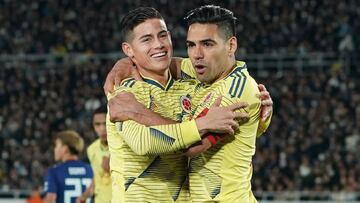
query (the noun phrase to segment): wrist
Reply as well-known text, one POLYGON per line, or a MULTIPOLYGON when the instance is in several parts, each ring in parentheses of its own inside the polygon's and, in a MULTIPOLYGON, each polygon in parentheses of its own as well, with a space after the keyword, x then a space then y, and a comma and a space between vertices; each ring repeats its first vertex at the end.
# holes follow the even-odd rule
POLYGON ((208 129, 206 119, 203 118, 205 117, 202 117, 198 118, 195 120, 196 124, 197 127, 199 132, 200 136, 204 136, 205 134, 209 132, 208 129))

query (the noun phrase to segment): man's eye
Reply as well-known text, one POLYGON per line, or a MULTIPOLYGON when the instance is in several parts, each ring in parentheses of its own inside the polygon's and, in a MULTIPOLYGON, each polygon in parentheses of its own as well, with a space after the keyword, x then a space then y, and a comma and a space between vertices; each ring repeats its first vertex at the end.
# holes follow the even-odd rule
POLYGON ((206 47, 212 46, 212 43, 208 42, 204 42, 204 46, 208 46, 206 47))

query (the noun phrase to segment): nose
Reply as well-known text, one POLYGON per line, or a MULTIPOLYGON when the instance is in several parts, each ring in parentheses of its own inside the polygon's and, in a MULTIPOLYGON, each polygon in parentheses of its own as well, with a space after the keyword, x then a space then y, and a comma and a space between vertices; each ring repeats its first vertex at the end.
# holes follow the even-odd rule
POLYGON ((204 56, 203 51, 201 47, 202 46, 195 46, 194 49, 194 54, 193 52, 194 59, 199 60, 197 59, 202 59, 204 56))
POLYGON ((106 124, 102 124, 100 127, 101 132, 106 132, 106 124))
POLYGON ((164 46, 164 42, 158 37, 156 37, 154 41, 154 44, 155 48, 160 49, 162 49, 164 46))

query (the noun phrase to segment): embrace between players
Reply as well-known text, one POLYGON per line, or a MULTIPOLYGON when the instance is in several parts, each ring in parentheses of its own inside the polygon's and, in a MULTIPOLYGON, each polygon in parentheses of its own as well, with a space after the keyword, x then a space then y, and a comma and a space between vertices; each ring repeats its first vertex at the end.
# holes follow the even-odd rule
MULTIPOLYGON (((110 168, 112 183, 111 203, 127 202, 257 202, 251 190, 252 158, 255 152, 256 138, 266 130, 270 123, 272 111, 272 102, 269 94, 263 85, 258 85, 249 74, 245 62, 235 60, 237 42, 235 28, 236 19, 231 11, 217 6, 210 5, 197 8, 189 12, 185 18, 188 24, 188 30, 186 43, 189 59, 177 58, 172 57, 173 50, 170 35, 164 20, 157 10, 147 7, 142 7, 134 10, 125 15, 121 22, 122 50, 128 57, 117 62, 108 76, 104 88, 109 101, 108 113, 106 123, 107 138, 110 154, 110 168)), ((101 187, 94 181, 94 187, 101 187)))

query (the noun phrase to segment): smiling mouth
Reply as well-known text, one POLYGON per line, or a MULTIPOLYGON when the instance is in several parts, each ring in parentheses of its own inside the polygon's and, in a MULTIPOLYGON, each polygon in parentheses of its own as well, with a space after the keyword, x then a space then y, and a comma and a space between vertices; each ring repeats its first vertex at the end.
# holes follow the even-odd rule
POLYGON ((166 51, 157 53, 151 55, 152 58, 159 58, 163 57, 167 55, 167 52, 166 51))

